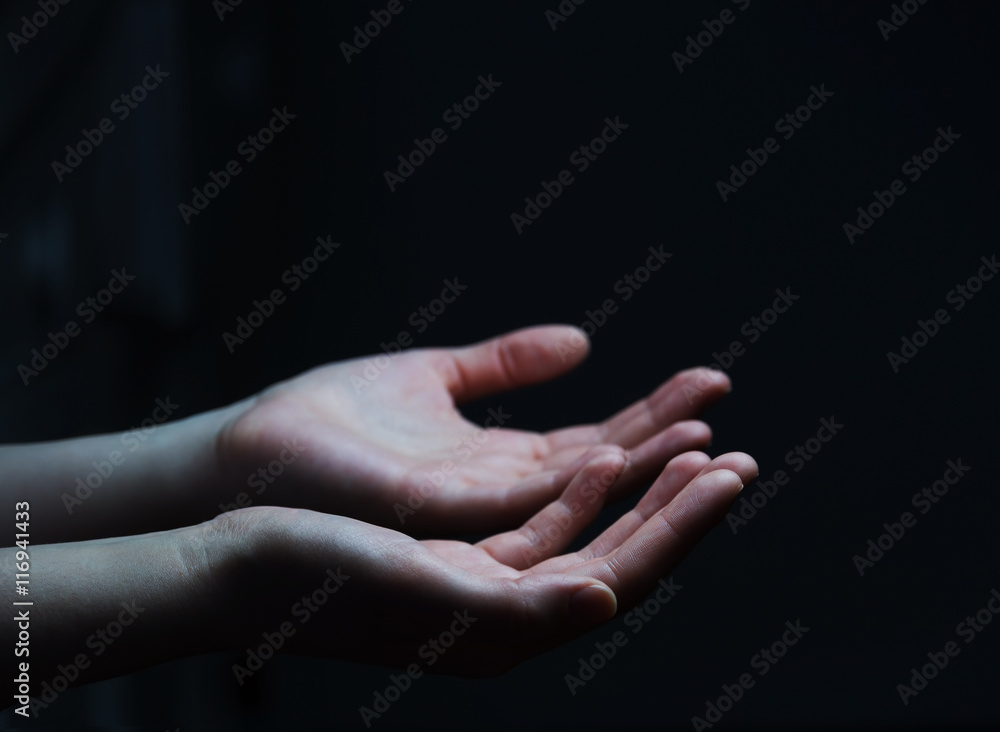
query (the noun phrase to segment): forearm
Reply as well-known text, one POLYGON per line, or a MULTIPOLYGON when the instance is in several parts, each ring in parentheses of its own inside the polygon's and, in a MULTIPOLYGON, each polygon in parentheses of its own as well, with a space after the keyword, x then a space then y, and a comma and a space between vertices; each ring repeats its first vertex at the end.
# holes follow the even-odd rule
MULTIPOLYGON (((66 688, 61 676, 70 686, 97 681, 175 658, 226 649, 225 620, 230 614, 228 589, 218 583, 230 554, 217 543, 203 540, 207 525, 137 536, 29 547, 27 595, 15 594, 14 577, 4 570, 2 596, 7 604, 0 616, 0 634, 7 650, 2 663, 7 680, 28 677, 28 695, 40 698, 47 684, 58 693, 66 688)), ((3 549, 2 566, 11 566, 15 549, 3 549)))
POLYGON ((218 468, 215 450, 216 435, 223 424, 246 408, 246 402, 174 422, 124 432, 60 441, 0 447, 0 513, 13 510, 14 502, 27 501, 31 504, 33 542, 41 543, 67 542, 144 533, 200 523, 218 514, 220 502, 232 499, 218 468))

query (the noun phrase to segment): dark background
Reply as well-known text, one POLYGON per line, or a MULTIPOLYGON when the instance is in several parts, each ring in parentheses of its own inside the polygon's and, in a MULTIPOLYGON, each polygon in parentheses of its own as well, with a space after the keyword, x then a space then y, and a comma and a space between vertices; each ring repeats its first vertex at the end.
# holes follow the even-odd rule
MULTIPOLYGON (((716 433, 712 453, 743 450, 757 458, 763 479, 784 468, 792 478, 744 527, 719 526, 672 575, 683 589, 636 635, 619 619, 494 681, 423 677, 372 726, 376 728, 684 728, 745 671, 757 682, 715 728, 992 727, 1000 723, 995 695, 1000 628, 989 626, 968 645, 956 635, 956 624, 985 606, 1000 577, 997 565, 996 328, 1000 283, 990 282, 959 312, 945 297, 997 252, 997 4, 930 0, 886 40, 876 24, 894 12, 889 2, 729 3, 583 3, 553 31, 545 15, 558 1, 519 3, 411 2, 348 64, 339 46, 386 4, 244 2, 221 18, 210 3, 77 2, 66 5, 18 52, 0 43, 0 178, 1 440, 19 442, 121 430, 149 415, 155 398, 170 395, 184 416, 221 406, 322 362, 369 354, 408 329, 418 347, 462 344, 537 322, 581 323, 609 297, 620 306, 593 335, 593 355, 579 371, 549 385, 487 400, 467 410, 474 419, 501 405, 517 428, 543 429, 604 418, 687 366, 709 363, 738 339, 747 349, 728 366, 735 392, 706 416, 716 433), (137 279, 26 387, 16 369, 122 266, 137 279), (50 165, 109 113, 110 102, 140 82, 149 63, 171 74, 61 184, 50 165), (328 234, 341 248, 232 354, 223 336, 328 234), (617 114, 629 128, 520 235, 509 219, 617 114), (972 470, 861 578, 852 561, 958 458, 972 470), (842 228, 934 140, 941 125, 962 137, 852 245, 842 228), (297 118, 186 226, 178 211, 280 107, 297 118), (895 687, 952 639, 963 650, 905 707, 895 687), (724 204, 715 186, 771 135, 779 151, 724 204), (896 374, 886 356, 941 307, 952 319, 896 374), (630 641, 574 696, 563 679, 618 630, 630 641), (438 126, 449 138, 392 193, 382 176, 438 126), (798 618, 811 629, 766 676, 758 676, 750 659, 798 618), (680 74, 672 57, 726 7, 736 20, 680 74), (443 110, 473 93, 481 73, 503 83, 455 132, 442 123, 443 110), (469 289, 421 334, 407 320, 455 276, 469 289), (831 416, 845 428, 797 473, 784 458, 831 416), (834 95, 786 142, 773 127, 823 83, 834 95), (627 303, 614 284, 644 263, 650 246, 674 255, 627 303), (801 298, 753 344, 740 327, 772 304, 778 287, 801 298)), ((242 688, 229 670, 238 657, 212 656, 175 663, 68 691, 34 723, 192 727, 238 721, 243 727, 361 726, 358 709, 389 683, 386 669, 291 658, 273 660, 242 688)), ((36 2, 4 2, 0 31, 17 33, 36 2)))

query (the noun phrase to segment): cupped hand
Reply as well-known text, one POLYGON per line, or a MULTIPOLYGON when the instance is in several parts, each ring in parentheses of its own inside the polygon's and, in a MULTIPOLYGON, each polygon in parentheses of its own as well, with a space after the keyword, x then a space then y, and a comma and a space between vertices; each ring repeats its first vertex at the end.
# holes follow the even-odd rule
POLYGON ((402 533, 342 517, 309 511, 267 507, 233 512, 215 520, 217 536, 252 536, 252 565, 235 584, 243 611, 237 650, 254 649, 284 626, 283 652, 466 676, 493 675, 575 637, 639 603, 726 513, 742 486, 757 476, 756 462, 744 453, 731 453, 712 460, 702 453, 690 452, 673 458, 636 506, 585 547, 563 554, 575 537, 600 511, 609 492, 632 471, 621 448, 598 449, 558 498, 515 531, 494 535, 476 544, 438 540, 418 541, 402 533))
POLYGON ((414 349, 395 355, 339 362, 321 367, 265 390, 218 434, 216 452, 225 480, 246 492, 255 505, 278 505, 335 513, 406 531, 489 531, 515 526, 561 493, 597 451, 613 446, 627 450, 631 468, 612 492, 612 499, 651 482, 672 456, 707 445, 712 435, 707 425, 693 418, 730 390, 729 379, 721 372, 704 368, 680 372, 648 396, 601 423, 570 426, 543 434, 510 428, 509 416, 495 408, 485 430, 461 416, 458 404, 553 378, 580 364, 590 347, 581 330, 567 326, 542 326, 520 330, 469 347, 414 349))

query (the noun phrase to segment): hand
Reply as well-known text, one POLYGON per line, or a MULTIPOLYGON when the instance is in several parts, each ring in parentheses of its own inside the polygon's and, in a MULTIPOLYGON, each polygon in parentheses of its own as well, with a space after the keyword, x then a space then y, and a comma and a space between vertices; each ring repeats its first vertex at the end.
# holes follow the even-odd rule
POLYGON ((650 482, 672 456, 707 445, 712 433, 706 424, 692 419, 730 390, 729 379, 718 370, 700 369, 679 373, 649 396, 600 424, 574 426, 542 434, 490 425, 485 431, 462 417, 456 404, 553 378, 580 364, 590 347, 583 332, 567 326, 545 326, 520 330, 470 347, 411 350, 396 356, 373 381, 362 380, 363 358, 320 367, 266 390, 220 432, 216 452, 226 482, 246 487, 247 477, 280 458, 290 464, 272 489, 266 471, 256 480, 258 494, 247 491, 254 504, 309 508, 408 530, 481 531, 513 527, 559 495, 599 448, 612 445, 628 450, 631 468, 616 487, 612 499, 650 482))
POLYGON ((265 507, 244 509, 218 517, 207 531, 223 544, 250 546, 249 559, 246 571, 220 584, 232 587, 243 619, 235 639, 240 656, 257 647, 286 622, 282 651, 405 668, 415 663, 425 672, 473 676, 496 674, 580 634, 639 603, 661 578, 669 574, 687 553, 725 515, 741 487, 757 476, 757 464, 746 454, 730 453, 710 461, 704 453, 690 452, 673 459, 639 503, 590 544, 575 553, 559 554, 600 511, 608 491, 630 471, 620 447, 600 449, 558 498, 517 531, 496 535, 475 544, 439 540, 417 541, 404 534, 341 517, 307 511, 265 507))

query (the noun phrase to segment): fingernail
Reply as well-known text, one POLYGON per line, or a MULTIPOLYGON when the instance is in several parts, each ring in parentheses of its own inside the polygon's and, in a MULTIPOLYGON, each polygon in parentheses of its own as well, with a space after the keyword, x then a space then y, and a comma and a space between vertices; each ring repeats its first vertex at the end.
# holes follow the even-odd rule
POLYGON ((591 628, 612 618, 617 610, 617 599, 611 590, 601 585, 591 585, 576 591, 569 599, 569 612, 571 621, 577 628, 591 628))
POLYGON ((736 492, 732 494, 732 498, 730 504, 731 508, 735 503, 742 493, 744 489, 744 485, 741 483, 736 492))

